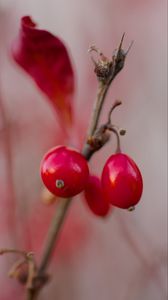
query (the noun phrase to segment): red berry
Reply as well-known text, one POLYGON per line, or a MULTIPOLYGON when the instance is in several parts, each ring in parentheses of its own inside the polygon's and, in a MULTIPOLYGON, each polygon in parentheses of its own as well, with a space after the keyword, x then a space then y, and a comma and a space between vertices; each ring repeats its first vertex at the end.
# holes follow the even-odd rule
POLYGON ((49 151, 44 157, 41 163, 41 176, 44 183, 50 192, 57 196, 64 197, 71 197, 76 195, 84 189, 88 179, 89 173, 88 165, 86 159, 78 152, 70 148, 63 146, 57 146, 49 151))
POLYGON ((106 198, 104 197, 102 189, 101 182, 99 178, 95 176, 89 176, 89 178, 86 186, 84 192, 85 199, 91 211, 95 214, 99 216, 105 216, 108 214, 110 207, 110 205, 106 198))
POLYGON ((128 156, 122 153, 118 153, 111 156, 107 161, 104 167, 102 174, 102 187, 106 197, 110 201, 112 205, 122 208, 127 209, 135 206, 139 201, 141 197, 143 188, 143 183, 141 174, 139 169, 133 160, 128 156))

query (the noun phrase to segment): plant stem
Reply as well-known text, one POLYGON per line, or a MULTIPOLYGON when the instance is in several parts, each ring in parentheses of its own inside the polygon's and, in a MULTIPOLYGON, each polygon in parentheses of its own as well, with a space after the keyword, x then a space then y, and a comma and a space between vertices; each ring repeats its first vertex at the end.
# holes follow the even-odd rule
MULTIPOLYGON (((56 211, 51 223, 44 246, 43 252, 40 264, 37 271, 36 278, 42 278, 45 274, 45 270, 46 270, 52 256, 53 251, 56 246, 61 228, 65 218, 65 216, 71 203, 72 199, 70 198, 64 198, 66 199, 61 199, 61 200, 56 208, 56 211)), ((28 288, 27 291, 27 300, 35 300, 37 297, 39 292, 39 288, 33 287, 35 288, 28 288)))
MULTIPOLYGON (((2 98, 0 93, 0 116, 2 124, 2 128, 3 138, 5 152, 4 150, 5 157, 6 169, 6 178, 7 182, 9 199, 7 199, 8 203, 7 205, 11 208, 10 209, 8 215, 8 226, 12 228, 16 228, 16 221, 14 217, 16 208, 15 206, 16 204, 15 190, 14 183, 13 172, 12 174, 13 168, 13 164, 12 145, 11 134, 5 106, 2 98)), ((13 243, 15 244, 16 242, 14 239, 13 243)), ((15 234, 12 235, 15 236, 15 234)))
MULTIPOLYGON (((113 62, 111 66, 111 72, 106 82, 99 82, 99 87, 96 99, 93 110, 93 115, 92 113, 91 121, 88 132, 88 136, 84 145, 82 153, 88 161, 95 151, 87 142, 88 141, 88 137, 92 136, 97 128, 101 112, 105 99, 107 93, 112 81, 115 77, 122 69, 124 65, 125 59, 128 52, 124 53, 121 48, 124 36, 123 35, 116 55, 113 58, 113 62)), ((59 233, 62 227, 66 215, 69 207, 71 203, 71 199, 62 199, 59 203, 57 208, 56 213, 51 224, 46 241, 42 257, 35 279, 45 278, 45 272, 47 267, 49 263, 54 249, 58 240, 59 233)), ((33 285, 31 289, 27 289, 27 296, 26 300, 33 300, 37 299, 37 297, 41 289, 42 285, 39 287, 33 285)))
MULTIPOLYGON (((35 278, 39 278, 43 276, 49 263, 54 249, 58 240, 59 234, 61 229, 64 222, 65 217, 69 207, 72 201, 72 199, 62 199, 59 202, 48 233, 45 244, 41 261, 35 278)), ((107 92, 110 85, 110 83, 105 85, 100 85, 96 100, 95 102, 93 114, 91 119, 91 123, 88 131, 89 135, 92 135, 96 129, 99 119, 101 111, 105 98, 107 92)), ((40 288, 33 287, 35 288, 31 289, 27 289, 27 296, 26 300, 33 300, 37 299, 38 294, 40 290, 40 288)), ((83 148, 82 153, 85 157, 88 161, 93 154, 93 150, 87 144, 87 139, 86 142, 83 148)))
MULTIPOLYGON (((39 278, 43 276, 49 263, 54 249, 58 240, 59 234, 62 226, 64 222, 65 216, 72 201, 71 197, 67 199, 61 199, 58 204, 56 211, 49 229, 44 248, 41 260, 36 277, 37 278, 39 278)), ((33 300, 37 299, 38 294, 40 290, 38 290, 40 289, 35 287, 31 289, 27 289, 26 300, 33 300)), ((86 159, 89 160, 90 156, 90 152, 88 147, 85 147, 87 143, 86 143, 83 148, 82 152, 86 159)), ((93 131, 95 127, 94 123, 98 124, 98 121, 100 113, 95 113, 93 117, 94 117, 94 122, 91 122, 91 123, 93 127, 93 131)), ((99 97, 98 97, 96 102, 100 102, 99 97)), ((99 95, 102 95, 101 91, 99 95)))
POLYGON ((104 84, 100 83, 97 95, 97 98, 94 105, 93 110, 93 114, 92 114, 90 126, 88 132, 88 136, 92 136, 95 131, 97 127, 100 116, 100 115, 102 108, 107 92, 110 85, 110 83, 106 84, 104 84))
POLYGON ((31 299, 36 300, 39 292, 39 290, 35 289, 27 289, 26 300, 33 300, 31 299))
POLYGON ((58 206, 56 207, 56 211, 52 221, 51 226, 49 230, 48 235, 46 240, 40 265, 38 270, 39 274, 43 274, 48 265, 51 258, 52 253, 55 246, 58 240, 60 230, 68 209, 71 203, 72 199, 70 198, 66 199, 61 199, 58 206))

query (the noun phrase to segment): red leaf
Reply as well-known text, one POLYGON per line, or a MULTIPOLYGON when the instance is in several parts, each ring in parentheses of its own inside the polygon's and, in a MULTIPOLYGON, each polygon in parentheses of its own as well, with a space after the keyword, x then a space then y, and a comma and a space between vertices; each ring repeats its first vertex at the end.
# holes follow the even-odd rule
POLYGON ((36 25, 29 16, 26 16, 21 19, 21 29, 17 38, 12 45, 12 55, 14 59, 35 81, 39 87, 48 97, 54 106, 59 116, 62 123, 67 126, 72 123, 72 98, 74 94, 74 76, 73 71, 68 53, 63 43, 56 37, 50 33, 44 30, 40 30, 36 28, 36 25))

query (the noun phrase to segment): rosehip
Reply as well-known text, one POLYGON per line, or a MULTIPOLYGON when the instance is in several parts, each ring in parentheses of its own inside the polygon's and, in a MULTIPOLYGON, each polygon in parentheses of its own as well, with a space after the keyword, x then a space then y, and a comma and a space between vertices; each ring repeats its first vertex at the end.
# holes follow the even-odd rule
POLYGON ((102 174, 102 188, 106 198, 110 201, 112 205, 122 208, 127 209, 135 206, 139 201, 141 197, 143 188, 143 182, 141 174, 139 169, 133 160, 125 154, 119 153, 111 156, 107 161, 104 167, 102 174))
POLYGON ((103 193, 100 179, 96 176, 89 176, 89 178, 86 186, 84 192, 85 199, 90 209, 95 215, 102 216, 106 216, 108 213, 110 208, 110 204, 104 196, 103 193))
POLYGON ((57 146, 49 151, 44 157, 41 163, 41 176, 44 183, 50 192, 57 196, 64 197, 71 197, 76 195, 84 189, 88 179, 89 173, 88 165, 86 159, 78 152, 73 149, 63 146, 57 146))

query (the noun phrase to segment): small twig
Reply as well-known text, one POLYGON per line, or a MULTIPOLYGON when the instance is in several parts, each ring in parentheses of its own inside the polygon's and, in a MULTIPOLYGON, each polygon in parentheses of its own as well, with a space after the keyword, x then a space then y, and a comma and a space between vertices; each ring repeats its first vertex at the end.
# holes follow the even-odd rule
POLYGON ((31 289, 33 286, 33 281, 35 277, 36 279, 36 269, 37 271, 36 265, 34 260, 34 256, 32 252, 28 252, 20 250, 14 249, 0 249, 0 255, 7 254, 17 254, 22 256, 22 258, 16 261, 8 273, 9 277, 14 277, 18 279, 21 283, 26 284, 27 288, 27 289, 31 289), (25 274, 25 278, 22 277, 22 273, 21 268, 23 265, 27 265, 28 269, 25 274))
POLYGON ((52 256, 53 251, 56 246, 59 236, 60 231, 65 218, 66 214, 71 203, 71 198, 67 199, 61 199, 59 202, 57 208, 56 206, 56 211, 50 226, 46 240, 44 244, 44 247, 42 256, 41 261, 36 274, 35 279, 40 280, 38 281, 42 283, 37 286, 35 284, 33 287, 33 280, 30 279, 29 284, 27 288, 27 300, 32 300, 36 299, 37 296, 41 287, 42 287, 45 282, 45 278, 47 278, 47 276, 45 273, 47 267, 49 263, 52 256))
POLYGON ((27 289, 26 300, 35 300, 37 298, 38 294, 39 291, 37 290, 33 290, 35 289, 31 290, 33 289, 27 289))
MULTIPOLYGON (((6 169, 6 178, 8 185, 8 190, 9 200, 8 198, 10 210, 9 214, 10 214, 10 215, 8 219, 9 225, 14 230, 16 227, 16 221, 14 217, 15 216, 14 211, 15 211, 16 199, 15 191, 13 173, 12 175, 13 167, 13 161, 12 148, 12 144, 10 128, 8 120, 5 106, 2 98, 0 93, 0 116, 2 124, 3 132, 3 141, 5 149, 4 153, 5 157, 6 169), (10 213, 11 211, 13 213, 11 214, 10 213)), ((15 243, 15 239, 13 242, 15 243)))
POLYGON ((93 110, 92 116, 91 119, 91 123, 88 132, 88 136, 92 136, 94 133, 97 127, 100 115, 101 110, 105 99, 106 94, 107 94, 110 83, 105 84, 101 83, 100 83, 97 95, 97 98, 94 105, 93 110))
POLYGON ((121 105, 123 103, 119 100, 116 100, 112 106, 109 112, 108 117, 108 124, 111 124, 111 117, 112 113, 116 107, 121 105))
POLYGON ((42 256, 42 259, 39 267, 38 272, 40 275, 43 274, 43 273, 47 267, 51 258, 51 255, 56 244, 58 240, 58 234, 60 230, 68 209, 71 203, 72 199, 70 198, 66 199, 61 199, 56 208, 56 212, 50 227, 47 238, 45 244, 42 256))
POLYGON ((112 125, 113 126, 108 126, 108 129, 113 132, 116 136, 117 140, 117 145, 115 153, 120 153, 121 151, 120 137, 118 132, 114 126, 112 125))
POLYGON ((21 258, 23 259, 20 259, 14 263, 14 264, 8 273, 8 276, 11 277, 15 277, 17 270, 19 270, 21 266, 25 264, 25 259, 21 258))
POLYGON ((36 267, 33 255, 34 254, 30 253, 27 255, 28 265, 28 275, 27 284, 26 282, 27 289, 29 289, 33 288, 33 281, 36 276, 36 267))
MULTIPOLYGON (((125 59, 127 54, 122 50, 122 46, 124 35, 123 35, 119 46, 116 55, 113 56, 112 61, 108 61, 102 53, 103 52, 99 52, 100 58, 99 63, 93 60, 95 65, 95 71, 97 75, 99 82, 99 87, 97 96, 94 107, 88 132, 88 136, 84 145, 82 153, 88 161, 90 158, 97 149, 95 149, 88 144, 88 138, 93 136, 97 127, 99 121, 100 115, 105 98, 111 83, 115 77, 120 71, 123 68, 125 59), (100 62, 100 71, 99 68, 99 64, 100 62), (102 76, 106 76, 103 78, 102 76)), ((36 279, 44 278, 46 275, 45 273, 51 258, 51 256, 58 240, 59 234, 69 207, 71 203, 71 199, 62 199, 58 204, 55 215, 51 224, 45 244, 41 261, 36 275, 36 279)), ((35 300, 37 297, 42 285, 36 286, 35 284, 34 287, 27 289, 27 300, 35 300)), ((91 50, 96 51, 95 48, 91 50)), ((114 131, 115 129, 111 130, 114 131)))
POLYGON ((5 249, 0 249, 0 255, 6 254, 10 253, 8 254, 12 253, 17 254, 24 256, 25 259, 27 256, 27 252, 25 251, 15 249, 11 249, 3 248, 5 249))

